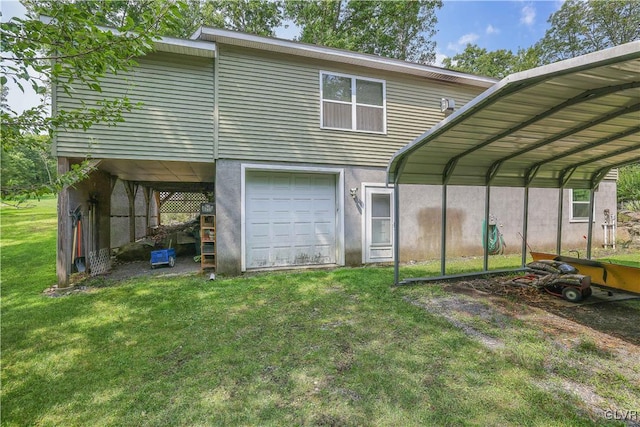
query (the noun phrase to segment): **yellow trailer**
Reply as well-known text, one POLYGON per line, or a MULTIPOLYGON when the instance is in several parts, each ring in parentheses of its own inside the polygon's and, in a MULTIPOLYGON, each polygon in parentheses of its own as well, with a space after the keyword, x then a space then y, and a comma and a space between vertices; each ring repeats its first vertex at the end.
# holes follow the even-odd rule
POLYGON ((617 289, 637 294, 640 294, 640 268, 600 261, 563 256, 553 254, 538 252, 531 252, 534 261, 545 260, 554 260, 564 262, 571 265, 577 269, 579 274, 591 276, 591 283, 614 289, 617 289))

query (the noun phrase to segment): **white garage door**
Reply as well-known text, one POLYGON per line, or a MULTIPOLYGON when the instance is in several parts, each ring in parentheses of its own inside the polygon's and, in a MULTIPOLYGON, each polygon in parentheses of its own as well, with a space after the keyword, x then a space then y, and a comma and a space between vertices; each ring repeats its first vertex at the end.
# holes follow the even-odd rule
POLYGON ((286 266, 328 264, 336 264, 336 176, 331 174, 260 171, 247 171, 245 185, 245 252, 247 269, 286 266))

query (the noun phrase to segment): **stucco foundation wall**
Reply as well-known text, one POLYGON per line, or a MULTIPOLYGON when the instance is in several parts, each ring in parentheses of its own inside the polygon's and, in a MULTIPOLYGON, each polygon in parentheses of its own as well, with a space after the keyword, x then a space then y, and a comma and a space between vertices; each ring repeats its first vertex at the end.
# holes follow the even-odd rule
POLYGON ((217 255, 217 270, 219 274, 236 275, 241 273, 241 162, 217 160, 216 165, 215 196, 216 204, 216 233, 217 255))
MULTIPOLYGON (((441 242, 441 210, 442 186, 400 185, 400 254, 401 262, 439 259, 441 242)), ((242 161, 219 160, 216 164, 216 202, 218 257, 218 269, 220 273, 232 275, 241 273, 241 187, 242 161)), ((482 234, 484 218, 486 190, 482 187, 449 186, 447 190, 447 257, 482 255, 482 234)), ((342 169, 344 173, 344 252, 346 265, 361 265, 363 261, 363 183, 384 185, 387 173, 381 168, 352 167, 341 165, 322 165, 329 168, 342 169), (358 188, 356 200, 350 196, 350 189, 358 188)), ((492 187, 490 191, 490 214, 495 218, 506 244, 505 253, 520 253, 522 245, 524 189, 492 187)), ((529 195, 529 222, 528 233, 529 245, 535 250, 556 250, 558 189, 531 189, 529 195)), ((571 193, 565 189, 563 216, 563 249, 585 249, 586 245, 587 224, 583 222, 569 222, 571 193)), ((615 215, 615 181, 604 181, 596 194, 596 225, 594 229, 594 246, 602 244, 602 211, 607 207, 615 215)), ((305 167, 311 165, 283 163, 280 165, 305 167)))

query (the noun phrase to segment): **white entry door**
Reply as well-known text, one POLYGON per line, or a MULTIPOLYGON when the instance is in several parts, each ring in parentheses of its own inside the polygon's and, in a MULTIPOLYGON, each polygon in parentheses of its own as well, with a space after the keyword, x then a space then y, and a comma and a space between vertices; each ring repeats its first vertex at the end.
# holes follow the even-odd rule
POLYGON ((245 223, 246 228, 245 253, 247 269, 306 265, 335 264, 337 244, 336 233, 336 176, 332 174, 264 171, 246 171, 246 200, 245 223))
POLYGON ((393 213, 393 189, 389 188, 373 187, 365 186, 365 262, 387 262, 393 260, 393 224, 394 220, 393 213))

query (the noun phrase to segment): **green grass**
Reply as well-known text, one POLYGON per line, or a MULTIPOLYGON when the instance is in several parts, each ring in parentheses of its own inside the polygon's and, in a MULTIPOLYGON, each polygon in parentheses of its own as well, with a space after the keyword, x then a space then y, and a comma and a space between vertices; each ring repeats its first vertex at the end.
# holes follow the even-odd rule
MULTIPOLYGON (((65 297, 45 297, 41 291, 55 283, 55 200, 49 199, 32 208, 17 210, 1 207, 2 233, 0 243, 2 267, 2 374, 2 426, 38 425, 145 426, 186 425, 301 425, 566 426, 621 425, 588 418, 575 399, 563 399, 536 384, 544 374, 539 333, 510 324, 521 336, 508 341, 505 351, 490 351, 442 318, 406 302, 402 297, 417 290, 392 288, 392 268, 367 268, 267 274, 212 281, 200 276, 139 278, 65 297)), ((600 357, 590 342, 575 350, 583 357, 600 357)), ((421 287, 426 295, 442 292, 435 287, 421 287)), ((488 323, 486 333, 501 333, 488 323)))

